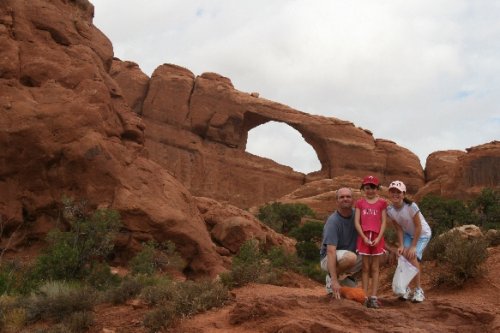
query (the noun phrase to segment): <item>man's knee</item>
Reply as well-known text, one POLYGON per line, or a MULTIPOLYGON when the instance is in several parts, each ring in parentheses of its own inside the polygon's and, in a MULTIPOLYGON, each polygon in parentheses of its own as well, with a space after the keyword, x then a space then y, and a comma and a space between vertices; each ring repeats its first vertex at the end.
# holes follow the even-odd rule
POLYGON ((351 267, 355 265, 357 260, 357 255, 354 253, 349 251, 345 253, 339 261, 339 264, 341 264, 348 267, 351 267))
POLYGON ((337 261, 339 268, 339 272, 348 272, 352 271, 355 266, 357 262, 357 256, 354 252, 346 251, 341 258, 337 261))

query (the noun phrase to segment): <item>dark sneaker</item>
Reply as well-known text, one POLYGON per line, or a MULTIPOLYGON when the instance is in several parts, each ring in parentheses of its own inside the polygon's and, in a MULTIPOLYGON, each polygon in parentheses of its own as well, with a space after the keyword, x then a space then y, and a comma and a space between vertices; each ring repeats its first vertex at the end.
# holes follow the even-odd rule
POLYGON ((377 298, 372 296, 368 298, 366 302, 366 307, 368 308, 372 308, 376 309, 380 308, 380 305, 377 298))

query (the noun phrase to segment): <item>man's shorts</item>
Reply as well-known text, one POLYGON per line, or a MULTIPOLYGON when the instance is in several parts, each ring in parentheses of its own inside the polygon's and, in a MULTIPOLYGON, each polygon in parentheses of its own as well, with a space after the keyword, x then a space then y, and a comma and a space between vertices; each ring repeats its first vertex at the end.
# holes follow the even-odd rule
MULTIPOLYGON (((362 263, 361 256, 357 255, 357 258, 356 262, 352 269, 348 272, 346 273, 352 274, 356 273, 360 271, 362 267, 362 263)), ((347 253, 352 253, 356 255, 354 252, 347 250, 336 250, 337 263, 338 262, 343 258, 343 256, 347 253)), ((328 260, 327 261, 328 256, 326 256, 321 260, 320 265, 321 267, 324 271, 328 272, 328 268, 327 264, 328 260)))
MULTIPOLYGON (((418 261, 421 261, 422 259, 423 252, 430 240, 430 237, 420 237, 417 242, 416 249, 416 254, 418 261)), ((412 244, 413 238, 412 236, 406 233, 404 233, 403 238, 403 245, 405 248, 409 248, 412 244)))
MULTIPOLYGON (((361 237, 358 237, 357 242, 357 250, 358 254, 363 255, 381 255, 385 253, 385 242, 383 236, 382 239, 375 246, 371 246, 365 243, 361 237)), ((371 240, 375 240, 378 236, 378 233, 371 231, 365 231, 364 233, 367 238, 371 240)))

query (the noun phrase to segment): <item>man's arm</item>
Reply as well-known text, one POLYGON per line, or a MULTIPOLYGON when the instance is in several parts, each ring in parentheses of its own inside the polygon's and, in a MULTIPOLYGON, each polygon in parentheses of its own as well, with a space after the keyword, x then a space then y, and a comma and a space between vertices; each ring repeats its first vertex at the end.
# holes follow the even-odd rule
POLYGON ((338 299, 340 299, 340 285, 338 280, 337 271, 337 265, 336 246, 334 245, 327 245, 327 261, 328 271, 330 275, 331 279, 331 285, 333 292, 333 296, 338 299))

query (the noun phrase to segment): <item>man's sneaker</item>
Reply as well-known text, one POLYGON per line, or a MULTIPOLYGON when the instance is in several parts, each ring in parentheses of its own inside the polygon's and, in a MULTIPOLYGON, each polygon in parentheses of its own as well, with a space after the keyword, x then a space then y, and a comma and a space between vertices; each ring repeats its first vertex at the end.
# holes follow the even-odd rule
POLYGON ((404 294, 399 296, 399 299, 405 301, 410 299, 411 297, 411 290, 408 286, 404 294))
POLYGON ((326 290, 328 294, 333 294, 333 291, 331 285, 331 278, 329 274, 326 274, 325 283, 326 290))
POLYGON ((343 286, 350 287, 356 287, 357 285, 356 279, 355 278, 351 276, 347 276, 347 277, 340 281, 339 284, 343 286))
POLYGON ((419 302, 417 303, 423 302, 425 298, 423 290, 420 288, 416 288, 412 299, 412 302, 419 302))
POLYGON ((367 299, 366 303, 366 307, 369 308, 374 308, 376 309, 380 307, 380 305, 378 301, 377 297, 373 296, 371 296, 367 299))

